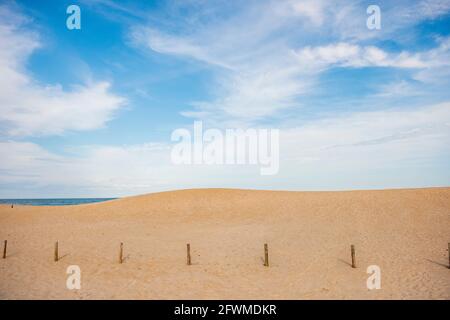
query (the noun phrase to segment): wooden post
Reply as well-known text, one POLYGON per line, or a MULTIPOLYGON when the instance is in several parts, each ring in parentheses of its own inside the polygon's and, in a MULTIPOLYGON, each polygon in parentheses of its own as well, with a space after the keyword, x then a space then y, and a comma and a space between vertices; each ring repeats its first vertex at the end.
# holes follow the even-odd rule
POLYGON ((119 263, 122 264, 123 262, 123 244, 121 241, 120 245, 119 256, 119 263))
POLYGON ((54 255, 54 260, 56 263, 59 259, 58 250, 58 241, 55 242, 54 255))
POLYGON ((449 263, 449 270, 450 268, 450 243, 448 243, 448 249, 449 263))
POLYGON ((266 244, 264 244, 264 266, 268 267, 269 265, 268 250, 268 245, 266 244))
POLYGON ((352 264, 352 268, 356 268, 355 250, 355 249, 354 245, 351 245, 351 252, 352 264))
POLYGON ((191 265, 191 260, 190 249, 190 245, 188 242, 187 247, 187 265, 191 265))
POLYGON ((4 240, 4 244, 3 255, 3 259, 6 259, 7 245, 7 240, 4 240))

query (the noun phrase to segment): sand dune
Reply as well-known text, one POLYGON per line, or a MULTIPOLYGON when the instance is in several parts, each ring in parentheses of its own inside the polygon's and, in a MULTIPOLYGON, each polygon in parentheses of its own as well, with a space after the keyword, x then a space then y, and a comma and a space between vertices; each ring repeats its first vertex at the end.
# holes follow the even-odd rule
POLYGON ((0 240, 8 239, 8 258, 0 261, 0 299, 130 299, 445 299, 450 299, 450 274, 447 247, 450 240, 450 188, 336 192, 283 192, 213 189, 176 191, 132 197, 94 204, 58 207, 0 206, 0 240), (66 289, 66 268, 70 265, 79 265, 81 269, 81 290, 66 289), (381 269, 381 290, 368 290, 366 267, 377 264, 381 269), (357 269, 350 268, 350 244, 356 247, 357 269), (263 266, 263 243, 269 243, 269 268, 263 266), (61 258, 58 262, 53 262, 53 246, 58 239, 61 258), (186 245, 189 241, 192 249, 192 266, 186 266, 186 245), (124 242, 124 264, 118 264, 119 242, 124 242))

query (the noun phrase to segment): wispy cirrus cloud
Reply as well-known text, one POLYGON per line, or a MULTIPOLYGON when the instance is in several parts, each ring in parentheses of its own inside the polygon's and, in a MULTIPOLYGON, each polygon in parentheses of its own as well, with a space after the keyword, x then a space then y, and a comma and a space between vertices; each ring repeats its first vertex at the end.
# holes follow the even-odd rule
MULTIPOLYGON (((213 68, 217 74, 214 91, 218 95, 214 101, 194 101, 195 110, 187 110, 181 114, 191 116, 205 115, 209 117, 251 120, 255 120, 272 115, 277 111, 294 106, 296 96, 308 90, 310 83, 298 78, 302 72, 287 44, 289 38, 284 32, 288 26, 294 26, 295 20, 306 15, 312 15, 313 11, 298 7, 298 13, 292 14, 293 3, 285 2, 256 2, 226 19, 219 19, 209 23, 198 23, 197 28, 189 27, 196 30, 183 36, 163 31, 151 26, 139 26, 133 30, 132 37, 136 43, 156 52, 203 63, 213 68), (272 37, 279 32, 279 38, 272 37)), ((316 6, 311 2, 308 6, 316 6)))
POLYGON ((342 43, 330 44, 325 46, 311 47, 307 47, 295 52, 300 64, 304 64, 306 68, 314 68, 314 70, 321 70, 321 68, 328 68, 336 66, 343 67, 383 67, 406 68, 423 68, 436 63, 434 60, 425 60, 419 55, 412 54, 407 52, 402 52, 398 54, 391 54, 375 46, 369 46, 363 47, 354 44, 342 43))
POLYGON ((375 67, 409 69, 422 78, 427 78, 424 70, 449 68, 450 54, 447 39, 439 39, 437 47, 420 52, 400 51, 387 51, 374 44, 366 44, 369 38, 386 36, 391 30, 405 28, 424 19, 440 16, 449 10, 448 2, 442 0, 439 5, 432 5, 425 1, 397 6, 383 2, 383 17, 390 17, 396 21, 378 33, 369 31, 366 26, 366 6, 359 2, 343 2, 333 5, 323 1, 269 1, 262 3, 254 3, 231 17, 210 21, 190 23, 187 32, 173 32, 157 25, 141 25, 133 29, 132 38, 138 44, 158 53, 201 63, 211 67, 216 79, 213 91, 216 98, 208 101, 195 101, 191 103, 193 109, 182 112, 185 116, 235 122, 252 123, 273 117, 283 110, 299 108, 303 105, 302 97, 314 91, 320 84, 318 79, 321 73, 335 67, 346 68, 356 68, 375 67), (420 14, 410 15, 419 7, 429 8, 420 14), (411 16, 409 20, 404 20, 402 16, 411 16), (355 31, 367 36, 356 35, 355 31), (318 45, 317 36, 321 39, 318 45))

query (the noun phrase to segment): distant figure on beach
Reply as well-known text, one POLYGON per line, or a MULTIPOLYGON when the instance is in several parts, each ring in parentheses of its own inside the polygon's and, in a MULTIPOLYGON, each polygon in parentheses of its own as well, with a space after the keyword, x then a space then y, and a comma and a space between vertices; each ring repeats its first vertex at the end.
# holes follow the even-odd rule
POLYGON ((13 206, 15 205, 11 204, 11 208, 15 207, 13 206))

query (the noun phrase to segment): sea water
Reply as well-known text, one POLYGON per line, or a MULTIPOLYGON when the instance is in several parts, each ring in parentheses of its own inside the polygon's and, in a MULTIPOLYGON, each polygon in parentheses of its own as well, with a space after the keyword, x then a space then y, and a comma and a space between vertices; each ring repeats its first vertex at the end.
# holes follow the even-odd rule
POLYGON ((0 204, 5 204, 24 205, 47 206, 75 205, 93 203, 106 201, 115 199, 117 198, 55 198, 53 199, 0 199, 0 204))

